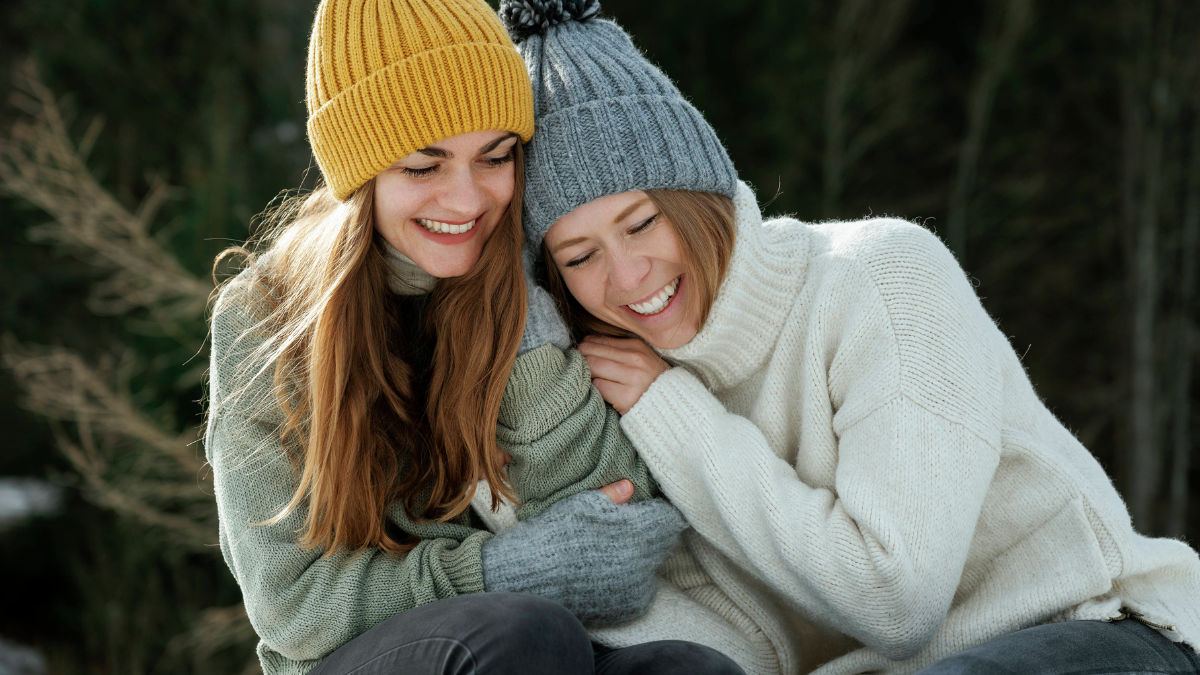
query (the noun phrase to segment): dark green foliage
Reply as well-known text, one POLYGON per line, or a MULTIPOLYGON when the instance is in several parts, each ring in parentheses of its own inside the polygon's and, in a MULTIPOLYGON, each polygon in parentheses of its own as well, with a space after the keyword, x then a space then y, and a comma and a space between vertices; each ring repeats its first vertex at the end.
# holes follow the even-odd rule
MULTIPOLYGON (((769 213, 792 213, 805 220, 885 214, 917 219, 946 238, 966 139, 977 133, 981 150, 967 172, 960 256, 989 310, 1012 341, 1045 401, 1095 454, 1127 495, 1136 476, 1157 480, 1156 496, 1138 517, 1142 529, 1200 540, 1200 498, 1187 500, 1190 518, 1170 514, 1170 490, 1197 483, 1197 470, 1171 487, 1178 419, 1191 423, 1182 439, 1192 456, 1199 438, 1196 367, 1183 377, 1184 355, 1195 360, 1199 337, 1184 349, 1178 336, 1196 332, 1196 291, 1187 289, 1188 218, 1199 218, 1197 135, 1200 130, 1200 7, 1186 0, 1034 1, 1007 63, 997 66, 982 129, 971 121, 970 100, 1002 43, 1005 12, 1020 0, 603 0, 601 12, 617 20, 712 121, 743 176, 757 187, 769 213), (1138 437, 1132 425, 1135 308, 1154 306, 1149 316, 1152 436, 1138 437), (1158 194, 1151 262, 1153 293, 1139 295, 1135 258, 1150 193, 1158 194), (1160 163, 1145 159, 1157 132, 1163 140, 1160 163), (1160 168, 1154 193, 1146 170, 1160 168)), ((0 5, 0 99, 13 91, 8 78, 26 57, 33 57, 46 84, 65 100, 76 140, 96 115, 105 123, 88 164, 103 186, 133 210, 160 175, 177 189, 153 223, 165 246, 192 274, 206 279, 215 252, 248 236, 251 219, 280 191, 316 180, 304 136, 304 56, 315 0, 16 0, 0 5)), ((0 577, 8 580, 0 607, 0 635, 42 647, 57 673, 236 673, 250 656, 245 639, 196 631, 221 622, 205 609, 237 606, 238 590, 215 549, 186 548, 159 529, 115 514, 75 493, 63 515, 0 532, 0 577)), ((28 344, 63 345, 92 363, 130 351, 140 365, 127 376, 129 399, 170 434, 184 433, 200 423, 205 326, 201 315, 168 333, 143 309, 119 316, 97 316, 85 304, 90 287, 108 275, 66 251, 29 241, 25 232, 48 216, 15 196, 0 199, 0 331, 28 344)), ((56 447, 53 424, 20 408, 24 393, 7 374, 0 376, 0 476, 27 475, 72 482, 75 472, 56 447)), ((22 112, 0 107, 0 133, 22 112)), ((141 450, 131 444, 121 457, 130 462, 141 450)), ((210 489, 203 474, 196 475, 196 491, 210 489)))
MULTIPOLYGON (((63 2, 17 2, 0 4, 0 81, 7 100, 11 75, 24 58, 33 55, 45 84, 65 99, 77 139, 96 115, 105 125, 88 164, 101 182, 132 210, 145 195, 155 174, 178 188, 155 222, 169 249, 194 275, 207 278, 213 256, 230 242, 245 240, 250 221, 280 189, 300 186, 310 159, 304 136, 303 59, 313 4, 273 1, 168 2, 71 0, 63 2)), ((177 637, 195 626, 204 609, 238 605, 239 593, 215 546, 200 552, 179 549, 168 536, 76 498, 62 516, 0 533, 0 575, 12 580, 0 608, 0 634, 42 647, 56 673, 108 672, 139 673, 240 672, 250 655, 245 644, 200 657, 177 637)), ((143 311, 122 317, 95 317, 84 304, 91 284, 106 276, 66 252, 29 242, 24 231, 48 218, 19 199, 0 200, 0 261, 7 280, 0 292, 0 333, 12 333, 25 343, 68 346, 93 363, 103 355, 133 349, 143 364, 128 383, 134 401, 173 434, 200 422, 201 374, 206 365, 204 316, 197 316, 183 336, 162 334, 143 311)), ((22 394, 7 375, 0 379, 0 420, 6 432, 0 475, 71 476, 69 465, 58 453, 47 423, 19 409, 22 394)), ((6 108, 0 115, 5 129, 19 111, 6 108)), ((212 490, 204 475, 196 475, 195 490, 212 490)))

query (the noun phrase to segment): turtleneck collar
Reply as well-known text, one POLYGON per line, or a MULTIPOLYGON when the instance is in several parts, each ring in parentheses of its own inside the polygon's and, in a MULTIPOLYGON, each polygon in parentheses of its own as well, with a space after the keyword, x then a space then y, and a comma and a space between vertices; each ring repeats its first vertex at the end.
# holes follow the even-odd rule
POLYGON ((764 223, 753 190, 740 181, 734 201, 737 232, 734 252, 726 275, 703 328, 689 343, 672 350, 659 350, 663 357, 675 364, 686 366, 698 375, 711 390, 718 391, 736 386, 762 367, 773 351, 778 337, 805 279, 810 243, 808 229, 793 219, 782 219, 764 223))
POLYGON ((421 268, 413 261, 395 248, 389 242, 384 241, 385 257, 392 273, 389 279, 389 288, 398 295, 406 296, 425 295, 431 292, 438 279, 421 268))

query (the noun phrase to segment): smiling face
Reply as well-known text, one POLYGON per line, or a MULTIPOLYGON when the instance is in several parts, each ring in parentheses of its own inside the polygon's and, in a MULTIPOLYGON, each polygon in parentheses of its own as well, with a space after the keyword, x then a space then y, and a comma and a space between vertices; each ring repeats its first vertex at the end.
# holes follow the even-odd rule
POLYGON ((514 186, 513 152, 518 138, 510 132, 482 131, 448 138, 401 159, 375 178, 375 228, 386 241, 435 278, 459 277, 470 271, 479 259, 484 245, 504 215, 513 196, 514 186))
POLYGON ((568 290, 586 311, 605 322, 634 333, 659 349, 673 349, 688 343, 699 330, 700 321, 695 302, 689 302, 690 288, 683 251, 674 228, 655 203, 641 190, 603 197, 580 207, 555 222, 546 234, 545 244, 568 290))

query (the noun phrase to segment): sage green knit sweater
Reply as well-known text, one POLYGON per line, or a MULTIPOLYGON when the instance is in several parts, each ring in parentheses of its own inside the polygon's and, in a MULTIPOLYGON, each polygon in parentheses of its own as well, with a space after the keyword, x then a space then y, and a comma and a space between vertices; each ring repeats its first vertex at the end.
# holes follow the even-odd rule
MULTIPOLYGON (((479 547, 492 535, 472 522, 470 511, 452 523, 414 523, 397 503, 388 511, 390 525, 422 540, 408 555, 394 556, 372 548, 358 554, 340 550, 327 557, 321 549, 304 550, 295 543, 308 511, 300 507, 275 524, 262 525, 290 501, 296 486, 296 471, 278 430, 284 418, 273 391, 273 368, 251 358, 267 334, 259 324, 265 313, 265 293, 251 282, 248 270, 223 292, 213 314, 209 420, 205 440, 207 458, 213 468, 221 550, 242 591, 247 614, 261 639, 257 650, 265 675, 299 675, 308 672, 326 655, 383 620, 411 608, 451 596, 484 591, 479 547)), ((628 477, 635 483, 635 499, 646 499, 656 489, 643 464, 619 430, 617 417, 591 385, 588 369, 579 353, 547 345, 519 356, 506 389, 499 419, 500 445, 514 457, 508 476, 523 501, 517 516, 527 519, 562 498, 628 477)))

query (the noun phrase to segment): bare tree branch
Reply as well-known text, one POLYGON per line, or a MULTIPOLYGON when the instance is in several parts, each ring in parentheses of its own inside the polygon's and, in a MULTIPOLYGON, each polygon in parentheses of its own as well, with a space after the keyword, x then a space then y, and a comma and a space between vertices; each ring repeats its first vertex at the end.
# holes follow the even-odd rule
MULTIPOLYGON (((243 604, 233 606, 212 608, 204 611, 188 630, 172 639, 168 646, 168 651, 177 655, 190 654, 195 664, 197 672, 204 672, 208 663, 217 652, 232 647, 241 647, 249 649, 258 641, 258 637, 247 615, 243 604)), ((261 668, 258 659, 254 658, 247 663, 238 675, 261 675, 261 668)))
POLYGON ((19 72, 15 82, 21 94, 18 107, 28 111, 28 117, 14 124, 7 135, 0 138, 0 189, 30 202, 52 215, 53 221, 31 229, 31 238, 66 247, 91 263, 114 272, 112 276, 94 288, 88 306, 99 314, 121 314, 141 307, 150 310, 161 323, 194 322, 202 313, 212 288, 210 283, 189 273, 151 234, 151 223, 171 192, 164 179, 157 178, 136 213, 132 213, 98 183, 86 166, 86 158, 99 135, 102 122, 94 119, 77 147, 72 141, 54 95, 41 83, 31 63, 19 72))
POLYGON ((169 434, 137 408, 129 394, 111 387, 111 363, 92 368, 77 354, 61 348, 31 349, 6 336, 1 349, 3 362, 27 393, 26 407, 50 420, 58 446, 80 476, 86 494, 97 503, 152 526, 162 528, 186 544, 204 549, 215 542, 215 502, 197 484, 205 467, 194 442, 198 432, 192 429, 178 435, 169 434))

